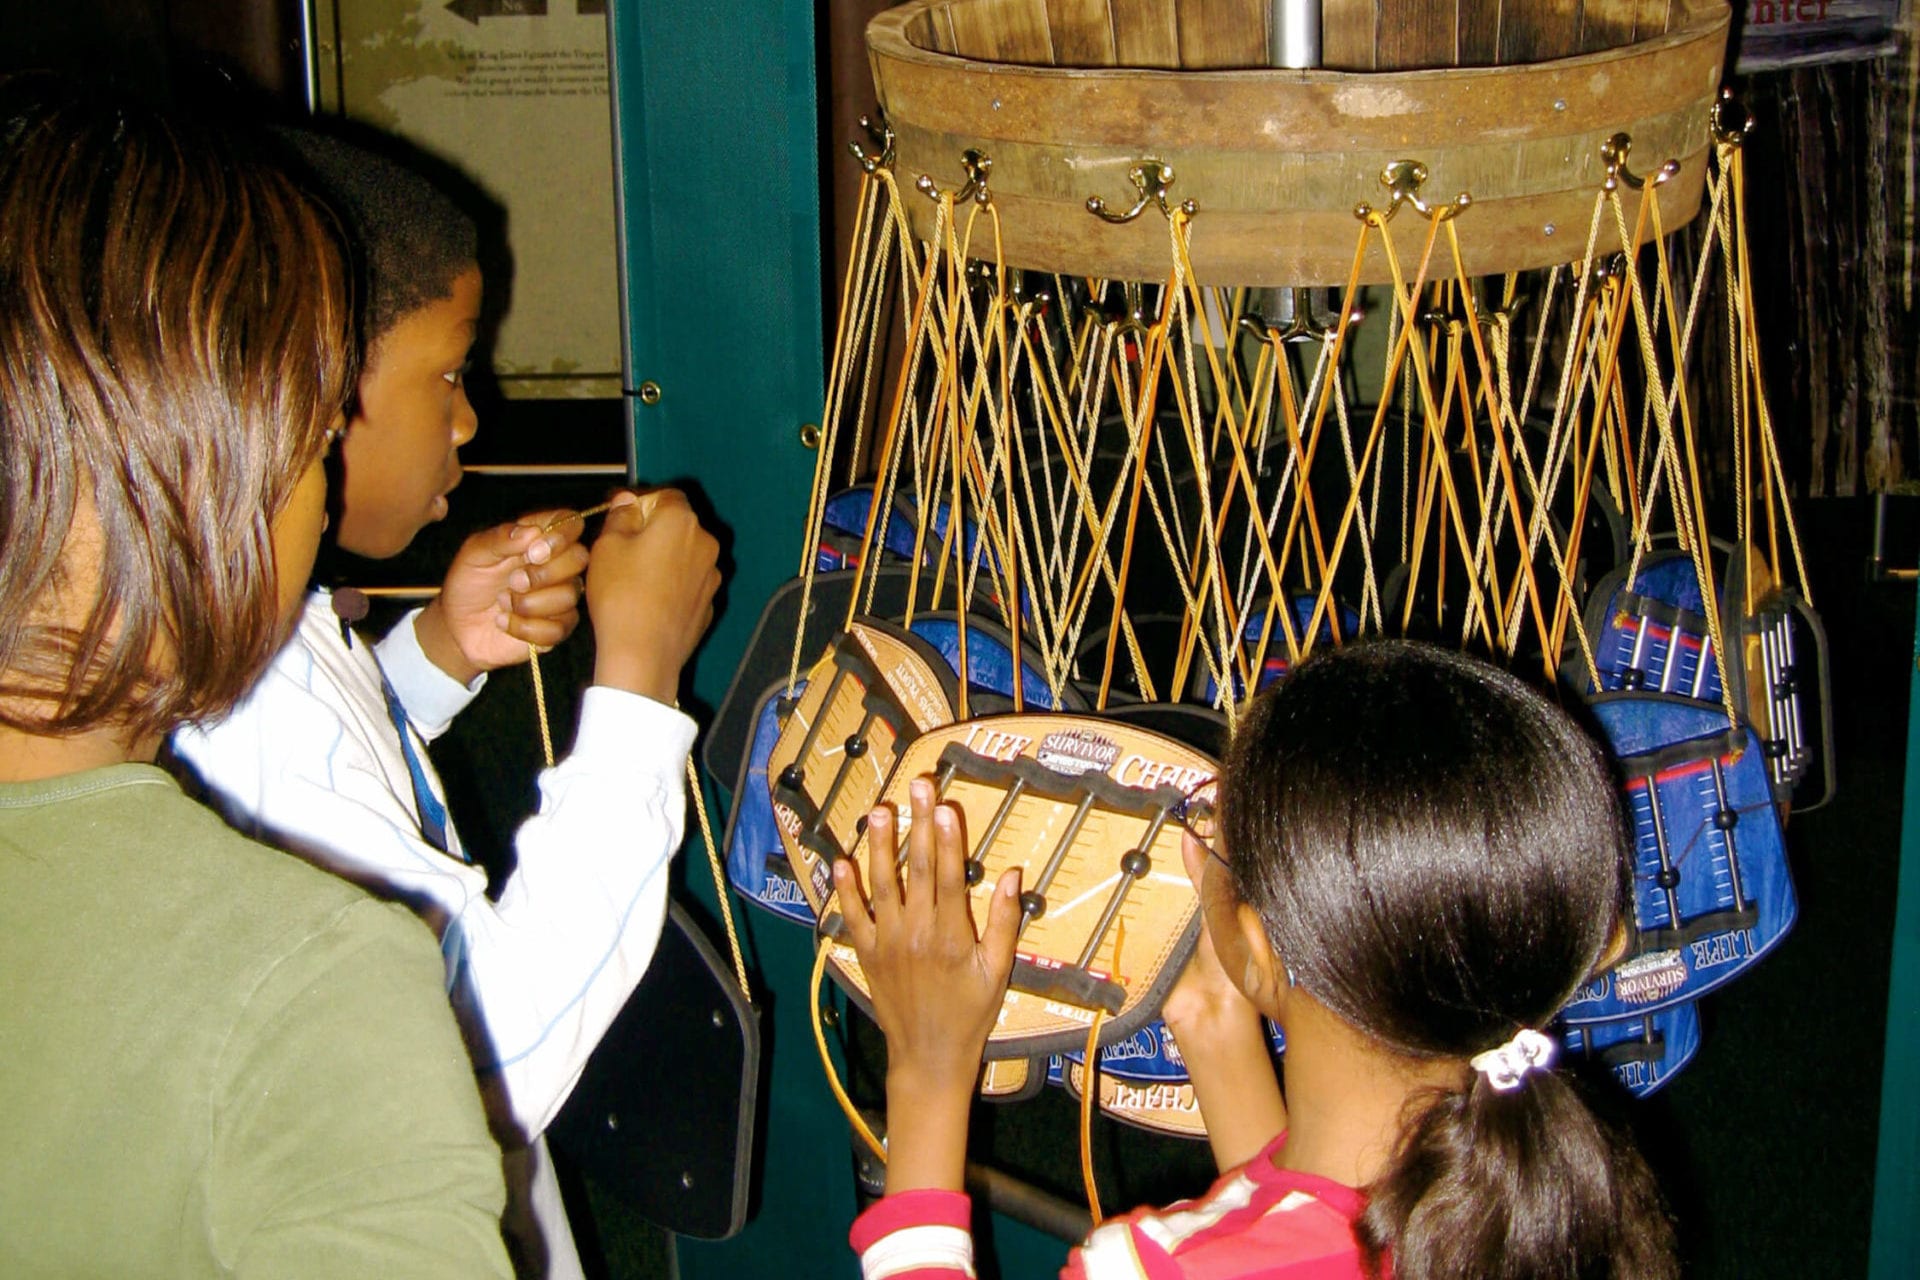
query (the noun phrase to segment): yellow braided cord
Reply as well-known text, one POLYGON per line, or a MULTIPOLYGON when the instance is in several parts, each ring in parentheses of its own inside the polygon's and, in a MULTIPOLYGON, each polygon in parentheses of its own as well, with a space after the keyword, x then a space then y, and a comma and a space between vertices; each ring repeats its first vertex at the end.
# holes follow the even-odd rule
MULTIPOLYGON (((1731 174, 1733 223, 1737 230, 1736 242, 1743 286, 1740 293, 1743 310, 1742 320, 1754 388, 1754 405, 1758 422, 1758 433, 1773 484, 1781 495, 1781 507, 1794 560, 1800 593, 1810 608, 1814 604, 1800 537, 1788 498, 1790 490, 1782 467, 1759 363, 1760 355, 1756 317, 1751 291, 1744 202, 1744 171, 1743 152, 1736 148, 1732 159, 1731 174)), ((1907 250, 1911 256, 1913 246, 1909 242, 1907 250)), ((1906 217, 1913 218, 1910 207, 1906 217)))
MULTIPOLYGON (((1745 438, 1748 424, 1748 368, 1740 344, 1741 316, 1745 306, 1739 294, 1744 284, 1739 275, 1740 265, 1738 252, 1731 239, 1731 210, 1717 199, 1708 224, 1730 247, 1723 255, 1723 285, 1727 293, 1726 334, 1731 406, 1733 417, 1736 541, 1743 548, 1748 542, 1751 496, 1751 484, 1745 438)), ((1728 177, 1733 147, 1723 142, 1715 148, 1719 163, 1715 194, 1728 177)), ((1748 580, 1749 610, 1751 606, 1751 575, 1743 575, 1748 580)))
POLYGON ((1099 1226, 1103 1218, 1092 1155, 1092 1118, 1098 1085, 1099 1034, 1105 1021, 1105 1010, 1095 1010, 1084 1051, 1083 1087, 1080 1102, 1080 1127, 1079 1132, 1082 1175, 1093 1226, 1099 1226))
MULTIPOLYGON (((1383 215, 1375 210, 1370 216, 1379 230, 1393 282, 1396 309, 1401 313, 1401 337, 1395 360, 1404 358, 1410 344, 1415 385, 1425 418, 1425 436, 1435 455, 1436 500, 1444 499, 1444 515, 1450 518, 1454 538, 1462 549, 1469 545, 1458 495, 1444 461, 1446 450, 1441 412, 1435 403, 1430 371, 1435 361, 1419 331, 1419 320, 1413 306, 1427 284, 1433 254, 1442 223, 1439 219, 1430 220, 1419 264, 1411 285, 1406 282, 1383 215)), ((1465 577, 1469 594, 1467 619, 1479 621, 1483 639, 1490 649, 1496 647, 1479 581, 1470 573, 1465 577)), ((1413 601, 1426 525, 1423 519, 1416 529, 1414 554, 1410 562, 1407 601, 1413 601)), ((1317 606, 1315 620, 1308 630, 1309 637, 1316 635, 1324 609, 1317 606)), ((1394 362, 1388 364, 1391 378, 1394 362)))
MULTIPOLYGON (((690 755, 685 765, 689 796, 694 806, 712 874, 716 897, 730 946, 736 976, 743 996, 750 1004, 752 999, 738 933, 703 791, 693 760, 690 755)), ((538 726, 546 769, 554 768, 555 761, 538 648, 529 644, 529 664, 535 697, 538 726)), ((573 519, 586 519, 611 509, 616 504, 609 502, 574 513, 564 513, 543 526, 541 532, 548 532, 573 519)))
MULTIPOLYGON (((1131 377, 1118 337, 1121 326, 1112 322, 1099 328, 1099 346, 1089 354, 1098 364, 1091 407, 1104 400, 1109 375, 1117 373, 1117 405, 1129 440, 1116 483, 1104 507, 1094 498, 1088 482, 1098 426, 1097 413, 1086 422, 1086 448, 1080 451, 1056 424, 1063 465, 1074 487, 1075 508, 1083 523, 1090 525, 1089 557, 1079 583, 1069 592, 1066 607, 1073 617, 1066 636, 1058 648, 1064 662, 1071 662, 1089 614, 1093 596, 1092 570, 1097 567, 1116 600, 1114 616, 1144 697, 1150 701, 1158 699, 1129 617, 1122 610, 1124 566, 1116 570, 1108 546, 1112 528, 1128 488, 1127 478, 1143 467, 1149 419, 1141 413, 1131 393, 1131 377)), ((1104 708, 1107 682, 1103 677, 1099 705, 1104 708)))
POLYGON ((868 332, 867 353, 855 421, 852 466, 858 466, 872 377, 874 341, 880 327, 876 309, 894 236, 878 231, 882 253, 878 266, 867 271, 876 206, 882 189, 892 194, 891 175, 882 170, 863 176, 853 239, 855 255, 843 290, 821 429, 800 556, 801 598, 785 693, 791 699, 798 683, 806 618, 809 614, 833 458, 836 452, 846 379, 851 373, 862 330, 868 332))
MULTIPOLYGON (((1342 310, 1334 341, 1333 360, 1337 366, 1339 351, 1357 308, 1360 289, 1359 282, 1370 232, 1384 225, 1376 212, 1363 222, 1342 304, 1342 310)), ((1327 561, 1337 570, 1349 532, 1353 528, 1364 492, 1357 486, 1349 492, 1327 561)), ((1381 395, 1358 466, 1358 473, 1365 474, 1370 468, 1389 415, 1392 397, 1381 395)), ((1382 386, 1391 385, 1405 350, 1406 332, 1396 328, 1382 386)), ((1332 600, 1323 589, 1304 633, 1309 637, 1317 635, 1332 600)), ((1329 400, 1340 400, 1338 396, 1322 399, 1309 439, 1318 440, 1329 400)), ((1290 516, 1288 532, 1282 539, 1283 548, 1292 545, 1301 516, 1298 503, 1290 516)))
POLYGON ((728 941, 735 973, 743 997, 751 1005, 752 998, 731 900, 730 890, 722 866, 698 772, 690 754, 685 765, 687 786, 696 814, 712 877, 715 895, 728 941))
MULTIPOLYGON (((1485 571, 1490 581, 1494 579, 1492 552, 1503 527, 1502 516, 1511 515, 1516 540, 1525 522, 1514 477, 1511 452, 1525 457, 1524 446, 1516 439, 1510 453, 1506 421, 1512 414, 1503 414, 1502 398, 1496 394, 1496 383, 1504 386, 1482 340, 1479 318, 1453 218, 1447 220, 1446 226, 1461 299, 1466 311, 1465 331, 1472 343, 1481 390, 1489 417, 1489 436, 1494 448, 1498 482, 1490 470, 1483 493, 1481 513, 1482 532, 1476 540, 1476 560, 1485 552, 1485 571), (1493 495, 1496 487, 1505 490, 1506 504, 1501 508, 1493 495)), ((1548 681, 1553 678, 1553 655, 1547 651, 1549 630, 1533 569, 1532 548, 1522 547, 1519 572, 1540 639, 1548 681)), ((1468 397, 1465 367, 1459 369, 1463 400, 1462 409, 1469 426, 1473 420, 1473 407, 1468 397)), ((1556 545, 1552 551, 1557 569, 1565 582, 1566 568, 1556 545)), ((1512 628, 1516 633, 1519 626, 1516 606, 1512 628)), ((1534 485, 1535 503, 1540 501, 1537 480, 1534 485)), ((1510 642, 1506 652, 1514 652, 1510 642)))
MULTIPOLYGON (((1702 595, 1710 641, 1724 669, 1732 659, 1725 647, 1721 630, 1716 586, 1709 559, 1703 511, 1697 505, 1698 470, 1690 418, 1685 397, 1680 397, 1680 431, 1676 433, 1653 346, 1654 332, 1638 270, 1628 270, 1628 287, 1635 318, 1635 328, 1646 370, 1648 397, 1661 434, 1658 449, 1672 475, 1670 486, 1679 528, 1683 530, 1702 595), (1679 452, 1683 445, 1687 454, 1683 463, 1679 452)), ((1738 713, 1732 699, 1732 680, 1722 679, 1721 698, 1730 723, 1738 725, 1738 713)), ((1623 244, 1638 244, 1638 224, 1634 238, 1627 237, 1624 212, 1615 200, 1615 216, 1623 244)), ((1658 206, 1652 186, 1644 191, 1639 213, 1642 221, 1658 206)))
POLYGON ((536 705, 537 722, 543 753, 544 767, 550 769, 555 766, 555 756, 550 729, 538 648, 529 644, 529 666, 536 705))
POLYGON ((821 996, 829 950, 832 944, 822 938, 818 943, 809 989, 809 1002, 813 1034, 823 1071, 830 1089, 853 1130, 883 1165, 887 1159, 887 1150, 854 1106, 838 1076, 825 1037, 821 996))
MULTIPOLYGON (((542 745, 544 765, 549 769, 555 766, 555 758, 540 662, 540 648, 529 643, 529 668, 535 700, 538 729, 542 745)), ((574 519, 583 520, 610 510, 615 504, 609 501, 578 512, 566 512, 555 517, 540 529, 543 535, 574 519)))
MULTIPOLYGON (((851 241, 853 258, 842 288, 836 322, 834 344, 827 367, 830 373, 820 424, 822 430, 810 490, 808 513, 803 533, 799 574, 809 578, 817 559, 817 541, 820 534, 846 382, 854 373, 854 361, 859 352, 859 334, 869 292, 870 274, 866 266, 870 251, 870 228, 880 188, 872 174, 863 175, 851 241)), ((863 396, 868 381, 862 379, 863 396)))

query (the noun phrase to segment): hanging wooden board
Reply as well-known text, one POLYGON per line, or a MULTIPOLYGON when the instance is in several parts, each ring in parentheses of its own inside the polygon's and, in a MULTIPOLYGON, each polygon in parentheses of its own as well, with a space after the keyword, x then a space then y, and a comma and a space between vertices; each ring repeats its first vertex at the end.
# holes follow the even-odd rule
POLYGON ((646 1220, 681 1235, 715 1240, 735 1234, 747 1221, 754 1178, 754 1146, 762 1065, 760 1017, 741 991, 729 966, 680 904, 670 902, 666 926, 646 974, 589 1059, 576 1086, 548 1132, 553 1145, 577 1169, 646 1220))
MULTIPOLYGON (((1206 1128, 1191 1081, 1146 1082, 1122 1079, 1106 1073, 1097 1075, 1096 1105, 1106 1114, 1139 1128, 1176 1137, 1202 1139, 1206 1137, 1206 1128)), ((1085 1096, 1085 1068, 1081 1062, 1062 1060, 1062 1081, 1069 1094, 1077 1100, 1085 1096)))
MULTIPOLYGON (((907 788, 913 778, 934 777, 941 801, 959 807, 968 839, 976 919, 985 919, 985 898, 1006 868, 1021 866, 1023 918, 1011 988, 987 1048, 988 1058, 1028 1057, 1084 1047, 1097 1010, 1105 1014, 1101 1044, 1129 1035, 1152 1016, 1191 951, 1199 927, 1197 902, 1181 861, 1181 830, 1174 809, 1191 788, 1217 774, 1216 761, 1178 742, 1127 724, 1086 716, 1035 714, 984 717, 924 733, 903 750, 879 799, 894 806, 903 850, 911 819, 907 788)), ((835 944, 829 970, 863 1004, 867 997, 866 979, 850 946, 835 944)), ((837 905, 822 916, 829 937, 838 934, 837 905)), ((869 846, 863 831, 851 854, 863 867, 869 846)))
POLYGON ((952 723, 955 686, 951 673, 937 651, 910 633, 874 619, 861 619, 838 637, 808 674, 806 688, 768 758, 767 771, 782 845, 817 919, 831 890, 829 863, 852 849, 902 747, 923 731, 952 723))

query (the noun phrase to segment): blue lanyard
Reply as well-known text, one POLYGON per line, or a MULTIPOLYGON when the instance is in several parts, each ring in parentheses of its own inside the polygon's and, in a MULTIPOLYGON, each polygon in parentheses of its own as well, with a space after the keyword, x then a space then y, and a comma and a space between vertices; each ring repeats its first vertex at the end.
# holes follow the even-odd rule
MULTIPOLYGON (((444 807, 430 786, 423 766, 414 748, 406 712, 390 683, 382 671, 381 676, 382 691, 389 716, 396 729, 410 777, 422 836, 442 853, 451 853, 448 837, 448 817, 444 807)), ((464 862, 470 862, 463 849, 460 856, 464 862)))

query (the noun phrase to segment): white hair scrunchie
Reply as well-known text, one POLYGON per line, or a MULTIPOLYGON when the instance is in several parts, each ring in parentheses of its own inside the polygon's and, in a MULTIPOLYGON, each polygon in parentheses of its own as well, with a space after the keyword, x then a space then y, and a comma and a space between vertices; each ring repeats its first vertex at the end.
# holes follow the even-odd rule
POLYGON ((1493 1089, 1500 1092, 1516 1090, 1530 1071, 1549 1069, 1557 1052, 1555 1042, 1540 1032, 1523 1028, 1506 1044, 1474 1056, 1470 1064, 1474 1071, 1484 1076, 1493 1089))

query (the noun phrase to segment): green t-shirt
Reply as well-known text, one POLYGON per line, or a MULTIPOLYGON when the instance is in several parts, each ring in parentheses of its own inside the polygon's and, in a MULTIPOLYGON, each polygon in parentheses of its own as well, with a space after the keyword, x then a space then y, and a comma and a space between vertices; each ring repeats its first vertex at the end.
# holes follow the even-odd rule
POLYGON ((403 907, 382 903, 298 860, 237 836, 150 765, 122 765, 42 782, 0 786, 0 1274, 9 1277, 465 1277, 510 1275, 498 1227, 504 1196, 499 1153, 489 1137, 470 1067, 443 990, 443 967, 430 931, 403 907))

